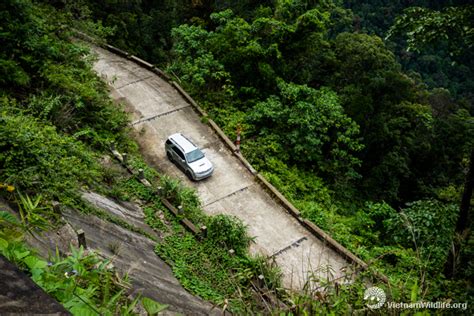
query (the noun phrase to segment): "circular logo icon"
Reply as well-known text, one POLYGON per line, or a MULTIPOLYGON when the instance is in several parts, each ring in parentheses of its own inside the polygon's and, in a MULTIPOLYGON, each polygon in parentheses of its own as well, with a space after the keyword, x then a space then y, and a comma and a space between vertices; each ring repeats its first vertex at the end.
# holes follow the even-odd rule
POLYGON ((377 309, 383 306, 386 300, 386 296, 385 291, 378 287, 370 287, 365 290, 364 295, 364 300, 368 301, 367 302, 366 304, 369 308, 376 309, 377 309))

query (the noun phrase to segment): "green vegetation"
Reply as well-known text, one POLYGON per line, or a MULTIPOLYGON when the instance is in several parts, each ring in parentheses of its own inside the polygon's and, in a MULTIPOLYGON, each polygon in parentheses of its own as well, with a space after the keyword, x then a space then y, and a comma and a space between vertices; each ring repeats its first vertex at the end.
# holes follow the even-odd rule
POLYGON ((93 185, 104 176, 97 163, 98 155, 110 141, 125 141, 126 115, 115 106, 108 97, 105 85, 92 71, 92 60, 87 56, 88 50, 85 46, 70 42, 71 35, 65 27, 66 17, 56 13, 49 7, 34 5, 27 1, 6 1, 0 7, 3 49, 0 53, 0 106, 2 127, 0 131, 0 158, 3 181, 14 184, 26 193, 39 192, 47 199, 58 199, 73 196, 81 184, 93 185))
POLYGON ((417 297, 421 299, 467 301, 472 298, 472 241, 470 213, 472 184, 466 176, 473 146, 474 128, 472 97, 472 6, 463 6, 465 1, 410 1, 427 9, 413 8, 403 12, 406 2, 382 3, 378 1, 293 1, 182 2, 99 4, 87 1, 91 17, 118 31, 108 39, 114 44, 162 66, 182 84, 232 139, 238 128, 242 128, 242 150, 247 159, 311 220, 352 251, 390 277, 392 287, 400 298, 417 297), (173 13, 160 19, 167 10, 173 13))
POLYGON ((461 54, 452 54, 464 46, 465 41, 472 41, 472 2, 460 0, 436 1, 415 0, 408 2, 387 2, 375 0, 355 1, 345 0, 345 6, 351 9, 354 14, 354 29, 387 38, 387 46, 391 47, 397 56, 398 60, 408 72, 421 79, 430 88, 441 88, 449 90, 450 97, 462 103, 469 103, 472 107, 473 97, 473 72, 472 51, 466 51, 461 54), (398 31, 394 32, 393 26, 397 26, 398 31), (429 31, 428 36, 421 35, 429 31), (428 44, 421 49, 421 44, 428 44))
POLYGON ((60 215, 53 210, 51 201, 56 200, 73 207, 79 204, 79 189, 86 186, 97 187, 105 175, 97 160, 109 140, 126 141, 125 126, 128 118, 108 98, 105 84, 93 74, 87 48, 71 42, 70 32, 65 27, 66 17, 45 6, 35 5, 28 1, 6 1, 0 5, 2 49, 0 53, 0 110, 1 114, 0 143, 0 165, 2 182, 13 184, 16 191, 1 196, 18 206, 20 220, 3 211, 0 223, 0 252, 30 275, 37 284, 74 314, 130 314, 139 300, 130 301, 127 292, 129 285, 116 272, 108 268, 109 261, 100 260, 94 253, 85 254, 83 250, 71 249, 72 255, 63 258, 58 254, 47 263, 25 245, 24 233, 35 235, 46 229, 51 229, 60 224, 60 215))
MULTIPOLYGON (((71 26, 102 36, 115 45, 163 67, 192 94, 232 139, 241 127, 243 155, 308 218, 391 280, 386 289, 393 301, 450 300, 457 302, 472 301, 473 255, 472 214, 472 178, 474 127, 472 96, 472 6, 464 6, 464 1, 448 1, 449 7, 438 1, 410 1, 425 8, 406 9, 405 1, 381 5, 380 1, 191 1, 79 1, 8 1, 0 3, 0 123, 0 174, 2 183, 13 184, 21 193, 5 197, 20 204, 22 221, 17 222, 4 213, 1 218, 0 246, 5 252, 21 235, 20 230, 31 230, 56 224, 59 216, 50 208, 53 200, 108 220, 152 238, 149 234, 81 202, 78 190, 87 188, 122 199, 143 201, 147 224, 161 233, 155 251, 173 267, 173 271, 187 289, 231 311, 243 313, 276 310, 292 314, 343 313, 364 308, 363 296, 364 282, 373 276, 363 275, 350 287, 318 281, 322 288, 307 288, 304 293, 286 293, 280 290, 278 272, 261 259, 251 259, 245 250, 249 242, 242 223, 227 217, 209 218, 202 213, 200 202, 193 191, 147 167, 127 132, 127 115, 108 99, 106 86, 94 73, 87 47, 72 39, 71 26), (131 156, 131 167, 144 169, 148 180, 162 187, 165 196, 175 205, 183 205, 185 216, 197 226, 208 226, 208 237, 200 241, 180 225, 151 190, 141 185, 135 177, 124 176, 100 163, 111 141, 131 156), (263 273, 266 289, 287 305, 269 304, 253 287, 263 273)), ((51 286, 43 278, 59 281, 63 258, 49 268, 31 253, 15 258, 27 249, 10 253, 10 258, 38 277, 43 287, 51 286)), ((122 290, 118 282, 112 291, 97 288, 98 296, 88 291, 107 270, 85 270, 90 283, 81 284, 81 293, 97 308, 106 308, 122 290)), ((72 278, 65 280, 63 300, 70 309, 85 307, 71 295, 72 278)), ((76 253, 76 261, 86 265, 96 259, 82 258, 76 253)), ((116 308, 127 308, 135 303, 122 301, 116 308)), ((145 300, 146 310, 161 308, 145 300)))
POLYGON ((222 215, 217 215, 210 218, 208 224, 208 238, 213 241, 214 244, 224 249, 232 250, 241 255, 246 253, 249 244, 251 240, 247 235, 246 228, 240 220, 234 217, 222 215))

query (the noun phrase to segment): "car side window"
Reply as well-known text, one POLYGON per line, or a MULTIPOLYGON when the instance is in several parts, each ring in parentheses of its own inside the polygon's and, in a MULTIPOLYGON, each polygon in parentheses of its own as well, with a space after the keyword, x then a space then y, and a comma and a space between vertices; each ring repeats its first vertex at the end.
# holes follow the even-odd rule
POLYGON ((166 139, 166 144, 168 145, 172 145, 172 142, 168 139, 167 141, 166 139))
POLYGON ((183 160, 185 160, 184 154, 176 147, 174 146, 172 146, 172 150, 183 160))

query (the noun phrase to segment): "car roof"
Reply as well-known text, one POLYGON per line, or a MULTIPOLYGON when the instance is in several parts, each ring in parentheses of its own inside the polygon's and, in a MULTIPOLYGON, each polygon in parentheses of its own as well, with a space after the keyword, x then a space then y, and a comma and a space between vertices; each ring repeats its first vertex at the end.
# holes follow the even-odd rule
POLYGON ((170 134, 169 139, 170 139, 176 143, 184 152, 186 154, 198 148, 190 141, 190 140, 180 133, 176 133, 171 135, 170 134))

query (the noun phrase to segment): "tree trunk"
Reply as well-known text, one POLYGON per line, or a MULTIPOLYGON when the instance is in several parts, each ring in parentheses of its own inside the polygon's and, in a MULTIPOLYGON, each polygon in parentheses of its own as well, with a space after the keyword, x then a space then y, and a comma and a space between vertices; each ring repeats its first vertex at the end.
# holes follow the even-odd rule
POLYGON ((444 267, 445 274, 449 279, 455 276, 458 264, 460 261, 461 249, 464 242, 468 240, 469 236, 470 223, 472 219, 469 212, 474 184, 474 149, 471 150, 469 165, 465 180, 463 193, 461 198, 460 211, 456 226, 455 235, 452 243, 452 247, 444 267))
POLYGON ((474 183, 474 149, 472 149, 471 152, 469 166, 465 181, 464 188, 460 208, 460 212, 456 226, 456 233, 463 233, 466 229, 470 227, 470 221, 471 219, 469 215, 470 204, 472 196, 474 183))

